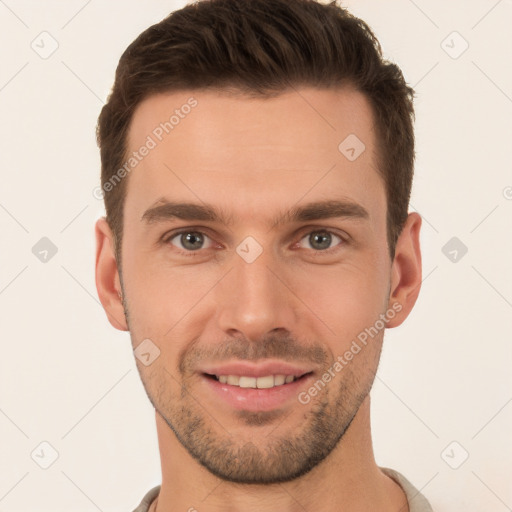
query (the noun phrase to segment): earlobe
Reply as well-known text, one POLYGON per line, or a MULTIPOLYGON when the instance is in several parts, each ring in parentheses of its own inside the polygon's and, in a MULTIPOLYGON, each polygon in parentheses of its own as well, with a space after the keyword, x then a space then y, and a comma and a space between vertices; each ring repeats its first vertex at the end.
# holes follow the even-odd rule
POLYGON ((125 331, 129 330, 127 324, 123 307, 119 274, 113 248, 113 234, 104 216, 103 217, 97 221, 95 226, 96 244, 96 262, 95 277, 97 290, 100 301, 112 326, 120 330, 125 331))
POLYGON ((395 253, 395 257, 393 261, 389 301, 387 307, 399 312, 393 318, 388 321, 386 327, 391 328, 400 325, 407 317, 413 308, 420 291, 422 278, 422 268, 420 242, 420 231, 422 220, 420 215, 415 212, 411 212, 408 217, 397 242, 395 253))

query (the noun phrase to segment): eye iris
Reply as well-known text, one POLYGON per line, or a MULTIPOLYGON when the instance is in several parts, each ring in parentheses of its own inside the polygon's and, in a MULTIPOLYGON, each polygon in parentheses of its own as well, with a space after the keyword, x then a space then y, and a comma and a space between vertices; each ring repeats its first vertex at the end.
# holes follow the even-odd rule
POLYGON ((197 232, 190 232, 188 233, 183 233, 181 236, 181 242, 183 246, 188 249, 195 250, 200 249, 203 241, 203 238, 201 234, 197 232), (197 241, 200 243, 197 245, 197 241), (193 243, 196 242, 196 245, 193 243), (189 244, 190 242, 191 246, 189 244))
POLYGON ((324 240, 324 244, 320 243, 320 247, 317 246, 316 248, 321 249, 325 249, 329 248, 331 242, 331 238, 332 238, 330 234, 325 232, 316 232, 315 234, 311 234, 309 238, 309 240, 312 246, 315 247, 316 241, 323 238, 324 240))

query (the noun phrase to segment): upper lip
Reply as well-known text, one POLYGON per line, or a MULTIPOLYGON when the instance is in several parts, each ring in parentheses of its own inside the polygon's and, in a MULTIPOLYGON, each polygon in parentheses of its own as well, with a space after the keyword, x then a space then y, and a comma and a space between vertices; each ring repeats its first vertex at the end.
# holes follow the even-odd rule
POLYGON ((214 375, 231 375, 255 377, 260 377, 272 375, 281 375, 299 377, 313 370, 305 365, 292 364, 288 362, 280 361, 267 361, 259 363, 253 363, 246 361, 236 361, 231 363, 203 365, 200 371, 207 374, 214 375))

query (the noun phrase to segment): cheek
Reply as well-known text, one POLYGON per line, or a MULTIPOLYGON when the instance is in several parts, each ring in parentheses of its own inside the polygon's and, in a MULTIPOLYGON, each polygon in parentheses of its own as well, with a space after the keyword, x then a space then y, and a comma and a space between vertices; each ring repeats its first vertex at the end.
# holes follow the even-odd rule
POLYGON ((345 266, 334 269, 321 268, 311 269, 307 277, 303 278, 301 287, 295 288, 317 318, 329 328, 336 341, 336 350, 340 350, 366 328, 374 324, 385 307, 387 288, 385 270, 374 265, 361 264, 361 266, 345 266))
POLYGON ((220 268, 193 265, 174 267, 162 258, 146 258, 141 254, 126 259, 123 265, 123 278, 130 316, 130 328, 140 336, 160 338, 171 338, 177 332, 182 331, 188 320, 201 311, 202 303, 201 299, 206 296, 222 275, 220 268))

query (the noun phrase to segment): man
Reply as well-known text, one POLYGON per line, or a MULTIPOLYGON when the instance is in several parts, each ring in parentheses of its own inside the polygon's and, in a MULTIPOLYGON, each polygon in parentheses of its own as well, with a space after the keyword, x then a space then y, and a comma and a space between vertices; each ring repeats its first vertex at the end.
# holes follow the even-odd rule
POLYGON ((414 151, 412 89, 407 86, 398 67, 382 59, 380 46, 368 26, 334 3, 325 5, 309 0, 211 0, 188 5, 142 33, 121 56, 112 92, 98 120, 106 217, 97 222, 96 282, 99 296, 112 326, 129 331, 143 385, 155 410, 163 483, 148 492, 135 511, 338 511, 423 512, 432 510, 425 498, 399 472, 376 466, 370 430, 370 391, 377 370, 385 329, 401 325, 413 308, 421 285, 420 215, 407 212, 413 173, 414 151))

